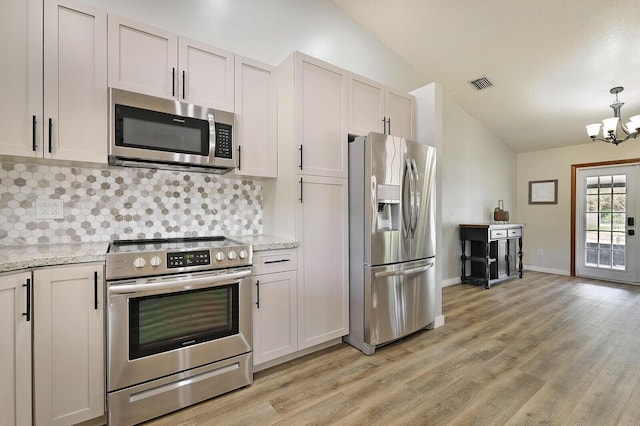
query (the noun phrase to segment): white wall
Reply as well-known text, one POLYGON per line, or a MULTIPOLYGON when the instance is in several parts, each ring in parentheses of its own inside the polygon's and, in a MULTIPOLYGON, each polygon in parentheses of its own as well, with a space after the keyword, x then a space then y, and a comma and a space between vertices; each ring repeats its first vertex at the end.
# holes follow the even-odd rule
POLYGON ((377 39, 330 0, 135 0, 82 0, 108 11, 113 12, 199 40, 220 48, 273 65, 278 65, 292 52, 297 50, 404 91, 409 91, 426 83, 415 70, 392 51, 381 44, 377 39))
POLYGON ((493 211, 498 204, 499 199, 504 200, 504 209, 510 212, 511 223, 516 223, 516 169, 517 157, 514 151, 490 132, 449 97, 443 96, 443 140, 440 167, 442 167, 442 243, 439 248, 440 257, 442 261, 443 285, 460 283, 461 268, 460 261, 461 249, 459 237, 459 224, 490 223, 493 217, 493 211))
POLYGON ((525 224, 523 242, 523 260, 526 269, 569 275, 571 266, 570 254, 571 246, 571 199, 571 165, 635 158, 640 158, 640 143, 632 139, 617 147, 609 144, 591 142, 585 134, 585 143, 563 148, 518 154, 517 159, 517 222, 525 224), (550 205, 528 205, 528 181, 558 179, 558 204, 550 205), (539 249, 543 250, 542 257, 537 254, 539 249))

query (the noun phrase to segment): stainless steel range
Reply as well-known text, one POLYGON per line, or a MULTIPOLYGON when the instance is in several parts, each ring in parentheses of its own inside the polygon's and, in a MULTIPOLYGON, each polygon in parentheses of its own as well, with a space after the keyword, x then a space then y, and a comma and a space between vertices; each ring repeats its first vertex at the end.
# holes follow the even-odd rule
POLYGON ((107 372, 109 425, 133 425, 252 383, 251 285, 252 247, 223 237, 199 237, 182 239, 116 240, 110 244, 106 262, 108 308, 107 315, 107 372))

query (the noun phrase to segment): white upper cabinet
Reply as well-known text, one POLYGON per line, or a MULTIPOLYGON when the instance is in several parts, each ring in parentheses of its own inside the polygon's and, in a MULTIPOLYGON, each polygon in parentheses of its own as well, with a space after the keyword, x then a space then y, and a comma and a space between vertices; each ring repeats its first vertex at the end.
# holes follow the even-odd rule
POLYGON ((232 112, 235 110, 234 101, 234 54, 196 41, 179 37, 179 62, 180 72, 179 79, 180 83, 179 92, 182 100, 194 104, 232 112))
POLYGON ((348 111, 349 133, 356 135, 366 135, 370 132, 384 133, 409 139, 415 138, 415 101, 413 96, 388 87, 382 84, 350 72, 349 76, 348 99, 348 111))
POLYGON ((348 95, 348 111, 349 133, 352 134, 362 136, 366 135, 370 132, 385 133, 385 90, 384 85, 357 75, 351 73, 349 78, 348 95))
POLYGON ((71 0, 48 1, 34 0, 8 0, 3 3, 3 12, 0 18, 0 43, 4 57, 4 65, 0 70, 0 87, 6 98, 12 101, 0 103, 0 154, 103 163, 107 163, 107 43, 106 12, 71 0))
POLYGON ((106 12, 72 1, 62 0, 60 1, 45 1, 44 40, 44 157, 49 158, 107 163, 107 116, 108 108, 107 85, 107 19, 106 12))
POLYGON ((42 30, 43 8, 42 0, 4 0, 2 7, 2 14, 0 14, 0 49, 3 53, 3 64, 0 68, 0 90, 3 100, 0 105, 0 154, 42 157, 42 72, 42 30), (33 147, 38 144, 39 152, 33 147))
POLYGON ((178 72, 177 35, 161 29, 145 25, 129 19, 109 14, 109 73, 109 86, 166 98, 177 98, 176 76, 178 72))
POLYGON ((168 31, 141 23, 122 17, 109 14, 109 86, 159 97, 173 99, 230 112, 234 112, 234 54, 184 37, 168 31))
POLYGON ((415 127, 415 100, 413 96, 387 87, 385 93, 385 99, 387 123, 387 129, 386 133, 392 135, 401 137, 412 140, 414 139, 416 134, 415 127))
MULTIPOLYGON (((346 124, 347 72, 343 69, 301 53, 295 52, 279 67, 279 113, 278 120, 294 123, 294 134, 293 155, 295 159, 296 174, 309 175, 347 178, 348 174, 348 157, 346 124), (286 89, 284 93, 280 92, 280 86, 293 89, 292 94, 286 89)), ((279 133, 283 126, 279 126, 279 133)))
POLYGON ((235 72, 235 111, 236 125, 234 131, 238 151, 239 165, 235 171, 236 175, 273 178, 277 176, 277 82, 273 67, 253 60, 236 55, 235 72))

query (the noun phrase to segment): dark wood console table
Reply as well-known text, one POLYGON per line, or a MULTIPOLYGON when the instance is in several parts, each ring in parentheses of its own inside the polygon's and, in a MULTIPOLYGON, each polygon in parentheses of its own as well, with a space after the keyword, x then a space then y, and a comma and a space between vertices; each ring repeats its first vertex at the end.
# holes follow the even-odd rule
POLYGON ((462 251, 461 260, 462 266, 461 283, 483 284, 488 290, 494 284, 517 276, 523 278, 522 249, 522 244, 523 225, 517 224, 501 224, 459 224, 462 251))

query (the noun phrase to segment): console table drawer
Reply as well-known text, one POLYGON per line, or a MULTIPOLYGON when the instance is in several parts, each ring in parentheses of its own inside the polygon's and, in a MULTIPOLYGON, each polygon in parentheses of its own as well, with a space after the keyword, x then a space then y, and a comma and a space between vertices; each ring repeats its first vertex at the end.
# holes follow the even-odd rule
POLYGON ((522 228, 517 228, 519 229, 509 229, 508 232, 508 236, 511 237, 521 237, 522 235, 522 228))
POLYGON ((500 229, 496 230, 490 230, 490 239, 494 239, 505 238, 507 237, 508 233, 506 229, 500 229))

